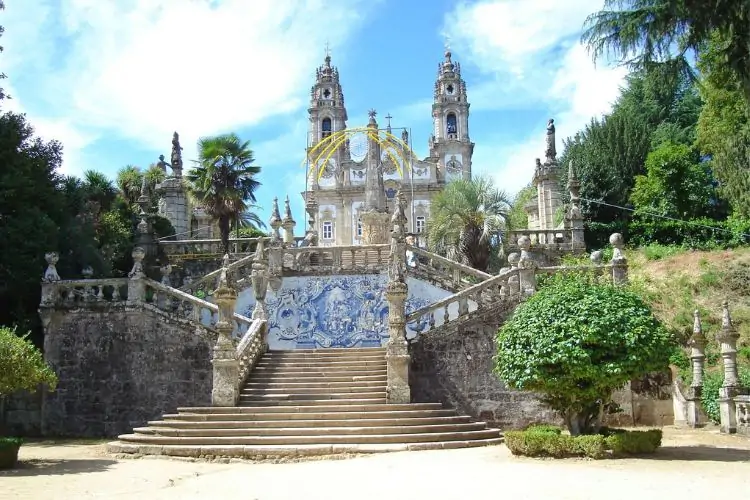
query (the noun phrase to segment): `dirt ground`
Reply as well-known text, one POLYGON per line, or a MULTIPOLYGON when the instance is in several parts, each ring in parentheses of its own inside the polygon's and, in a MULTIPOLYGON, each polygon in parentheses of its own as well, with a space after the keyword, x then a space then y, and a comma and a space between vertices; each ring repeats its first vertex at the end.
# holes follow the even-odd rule
POLYGON ((750 438, 719 435, 715 429, 694 431, 666 428, 663 448, 654 456, 647 458, 591 461, 587 460, 544 460, 513 457, 503 445, 473 449, 395 453, 361 456, 343 460, 323 460, 289 463, 213 463, 160 458, 116 459, 104 453, 103 445, 77 442, 57 443, 44 442, 25 444, 21 452, 19 469, 0 472, 0 499, 52 499, 210 499, 214 498, 260 500, 286 499, 365 500, 506 498, 607 499, 696 499, 719 498, 719 493, 741 499, 750 489, 750 438))

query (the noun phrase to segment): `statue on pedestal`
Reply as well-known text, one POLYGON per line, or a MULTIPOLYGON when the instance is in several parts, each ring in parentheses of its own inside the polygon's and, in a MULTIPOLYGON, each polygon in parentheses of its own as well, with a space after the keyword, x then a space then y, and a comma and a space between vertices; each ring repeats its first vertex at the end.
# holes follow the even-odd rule
POLYGON ((179 142, 179 134, 175 131, 173 135, 172 143, 171 164, 172 169, 174 177, 181 177, 182 173, 182 168, 183 166, 181 153, 183 148, 181 146, 179 142))
POLYGON ((548 162, 553 162, 556 158, 556 144, 555 130, 554 119, 549 119, 547 124, 546 141, 546 151, 545 155, 548 162))

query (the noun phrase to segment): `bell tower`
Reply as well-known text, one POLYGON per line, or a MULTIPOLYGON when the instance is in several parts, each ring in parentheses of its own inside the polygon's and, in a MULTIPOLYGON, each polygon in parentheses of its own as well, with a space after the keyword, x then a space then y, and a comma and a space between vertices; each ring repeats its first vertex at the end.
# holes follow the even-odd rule
MULTIPOLYGON (((331 135, 346 128, 347 112, 344 103, 344 95, 340 82, 338 69, 332 66, 330 53, 326 47, 326 55, 323 64, 316 71, 316 80, 311 89, 310 98, 310 105, 308 109, 309 118, 308 139, 308 154, 318 143, 331 135)), ((339 167, 339 151, 330 157, 335 164, 331 166, 334 171, 339 167)))
POLYGON ((443 182, 458 178, 471 179, 471 163, 474 146, 469 137, 469 111, 470 105, 467 98, 466 83, 462 78, 460 64, 452 62, 452 55, 450 50, 446 48, 444 61, 439 63, 437 77, 434 88, 434 100, 432 108, 433 130, 429 143, 430 151, 430 157, 437 158, 439 174, 439 181, 443 182))

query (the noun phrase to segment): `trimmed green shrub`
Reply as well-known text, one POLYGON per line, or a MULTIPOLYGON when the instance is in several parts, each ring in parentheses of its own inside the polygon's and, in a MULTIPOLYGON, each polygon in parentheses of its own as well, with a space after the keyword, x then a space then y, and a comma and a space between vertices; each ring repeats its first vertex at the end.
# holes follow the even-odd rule
POLYGON ((546 424, 533 424, 524 431, 528 432, 549 433, 559 435, 562 433, 562 429, 557 426, 546 424))
POLYGON ((28 338, 28 334, 21 337, 16 334, 15 329, 0 326, 0 396, 7 395, 22 390, 35 391, 40 384, 46 384, 50 390, 54 390, 57 383, 57 376, 45 361, 41 352, 28 338))
POLYGON ((623 429, 602 429, 602 434, 573 436, 561 433, 559 428, 548 426, 536 426, 523 431, 511 431, 504 433, 505 443, 513 455, 520 456, 561 458, 572 457, 583 457, 595 459, 605 458, 609 453, 613 456, 634 455, 652 453, 661 445, 662 431, 658 429, 643 431, 627 431, 623 429))
POLYGON ((16 437, 0 437, 0 451, 9 448, 18 447, 23 444, 23 439, 16 437))

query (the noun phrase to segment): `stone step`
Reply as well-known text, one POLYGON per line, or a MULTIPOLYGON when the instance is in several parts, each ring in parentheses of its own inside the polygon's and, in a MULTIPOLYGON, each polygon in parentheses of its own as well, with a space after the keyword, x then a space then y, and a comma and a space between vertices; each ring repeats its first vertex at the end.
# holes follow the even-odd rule
POLYGON ((341 352, 330 353, 309 351, 309 352, 302 351, 298 352, 294 351, 271 351, 264 354, 261 358, 272 360, 326 360, 333 361, 356 360, 360 359, 369 360, 385 359, 385 352, 380 350, 374 350, 374 352, 355 353, 341 352))
POLYGON ((246 385, 255 384, 259 385, 268 384, 286 383, 293 384, 314 384, 321 383, 325 384, 338 383, 360 382, 364 383, 377 382, 381 383, 387 381, 387 375, 385 372, 381 375, 338 376, 311 376, 301 377, 289 376, 281 374, 272 376, 252 374, 248 379, 246 385))
POLYGON ((256 369, 261 368, 273 368, 279 370, 289 369, 310 368, 332 370, 339 368, 350 369, 354 368, 363 369, 383 369, 387 367, 385 359, 359 361, 355 360, 351 361, 335 361, 323 360, 301 361, 273 361, 262 359, 256 364, 256 369))
POLYGON ((343 368, 331 370, 323 368, 315 368, 288 370, 280 370, 276 368, 259 368, 255 367, 248 378, 251 379, 261 377, 305 378, 308 377, 339 377, 344 376, 348 377, 375 376, 387 376, 387 368, 364 369, 350 368, 343 368))
POLYGON ((192 445, 172 445, 133 443, 118 441, 111 442, 106 445, 107 452, 115 454, 130 454, 161 455, 186 457, 214 456, 252 459, 266 457, 284 457, 323 456, 341 454, 354 454, 433 450, 479 447, 501 444, 503 439, 498 437, 487 439, 479 439, 460 441, 433 441, 413 443, 359 444, 287 445, 219 445, 215 446, 207 445, 200 446, 192 445))
POLYGON ((325 355, 348 354, 361 353, 365 354, 378 353, 385 355, 387 349, 383 347, 361 347, 359 348, 322 348, 304 349, 282 350, 271 350, 267 351, 266 355, 271 354, 318 354, 325 355))
POLYGON ((134 428, 134 434, 167 437, 208 438, 212 437, 225 438, 235 437, 242 438, 267 437, 318 437, 323 438, 327 436, 363 436, 376 435, 446 433, 457 433, 487 430, 486 422, 469 423, 445 424, 374 426, 354 426, 346 427, 342 426, 330 427, 319 426, 307 427, 275 427, 253 428, 249 427, 235 428, 174 428, 163 426, 153 426, 134 428))
POLYGON ((338 434, 292 436, 225 436, 203 437, 157 436, 141 434, 127 434, 118 436, 118 440, 126 442, 156 445, 191 445, 210 446, 233 445, 289 445, 312 444, 370 444, 409 443, 443 441, 466 441, 476 439, 492 439, 500 437, 500 432, 494 428, 481 430, 417 433, 369 434, 356 434, 350 435, 338 434))
POLYGON ((239 402, 264 401, 296 401, 319 400, 346 400, 354 398, 370 399, 371 398, 386 398, 385 388, 382 390, 375 390, 366 387, 364 391, 356 392, 324 392, 326 389, 319 389, 314 392, 278 393, 272 393, 268 394, 262 391, 260 392, 244 393, 240 394, 239 402))
POLYGON ((189 413, 165 414, 161 418, 171 421, 200 422, 249 421, 288 420, 345 420, 390 419, 403 418, 407 419, 418 418, 456 417, 457 415, 454 409, 401 410, 363 411, 348 411, 355 406, 319 407, 301 407, 306 411, 286 411, 291 410, 299 410, 292 407, 281 407, 277 409, 270 407, 259 407, 256 412, 249 412, 241 413, 242 410, 253 410, 249 407, 234 407, 237 411, 229 413, 189 413))
MULTIPOLYGON (((421 416, 421 412, 413 412, 420 414, 413 416, 402 416, 396 415, 389 418, 373 418, 368 415, 363 417, 351 416, 347 418, 338 418, 341 414, 292 414, 250 414, 250 418, 234 420, 194 420, 178 419, 174 416, 164 415, 162 420, 148 422, 148 426, 173 428, 178 429, 203 429, 268 428, 329 427, 338 427, 395 426, 441 425, 471 423, 471 418, 467 416, 450 415, 446 416, 421 416), (303 416, 306 418, 294 419, 299 416, 303 416)), ((239 415, 243 417, 248 415, 239 415)))
POLYGON ((280 386, 274 386, 256 387, 246 386, 240 392, 240 396, 266 396, 296 394, 337 394, 344 393, 348 394, 361 393, 370 393, 374 392, 383 393, 386 391, 386 384, 382 382, 367 386, 363 386, 356 382, 340 384, 332 387, 307 386, 303 384, 290 387, 287 383, 280 386))
POLYGON ((379 404, 386 404, 386 396, 375 398, 367 398, 362 395, 358 395, 362 398, 340 399, 327 398, 325 399, 294 399, 290 400, 284 399, 254 400, 247 400, 241 399, 238 403, 238 407, 283 406, 318 406, 337 405, 341 406, 348 405, 379 404))
POLYGON ((178 407, 177 412, 181 415, 228 415, 262 413, 289 413, 302 412, 307 413, 332 412, 339 412, 346 413, 359 412, 363 414, 373 412, 413 411, 446 410, 441 403, 415 403, 389 404, 378 402, 373 403, 367 400, 363 402, 345 401, 336 401, 324 400, 319 406, 312 407, 306 402, 302 404, 276 408, 255 407, 239 407, 235 406, 229 407, 178 407))

